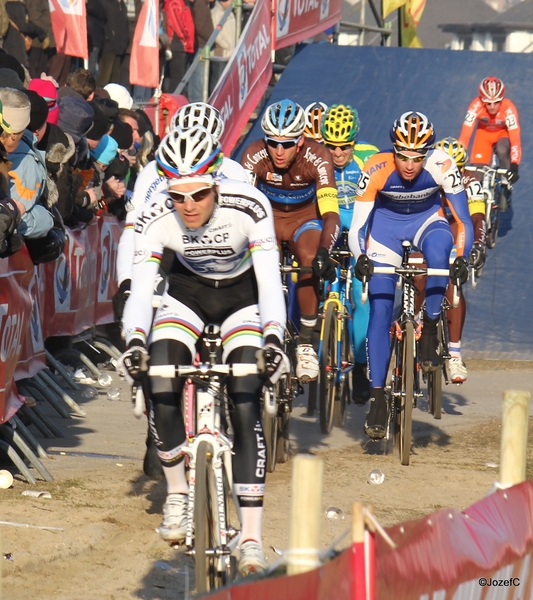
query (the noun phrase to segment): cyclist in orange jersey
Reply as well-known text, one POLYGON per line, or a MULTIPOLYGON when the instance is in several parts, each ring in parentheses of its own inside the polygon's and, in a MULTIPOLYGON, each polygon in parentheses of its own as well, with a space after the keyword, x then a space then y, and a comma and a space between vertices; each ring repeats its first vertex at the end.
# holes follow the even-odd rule
POLYGON ((477 165, 481 164, 490 165, 494 153, 498 156, 500 167, 508 169, 507 180, 510 185, 517 182, 519 178, 518 170, 521 159, 521 147, 519 118, 517 108, 505 95, 506 88, 503 82, 497 77, 491 76, 483 79, 479 87, 479 96, 472 101, 468 109, 462 128, 459 140, 467 149, 473 133, 475 133, 471 155, 472 164, 477 165))

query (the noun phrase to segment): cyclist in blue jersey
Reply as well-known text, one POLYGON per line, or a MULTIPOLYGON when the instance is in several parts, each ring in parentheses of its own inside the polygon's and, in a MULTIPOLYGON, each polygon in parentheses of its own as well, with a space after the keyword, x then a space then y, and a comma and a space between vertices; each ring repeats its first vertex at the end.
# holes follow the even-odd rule
MULTIPOLYGON (((424 114, 408 111, 393 123, 390 134, 394 148, 374 155, 368 160, 360 176, 349 241, 351 250, 357 258, 355 274, 358 279, 368 278, 372 275, 375 263, 381 266, 400 266, 402 258, 402 241, 408 241, 423 253, 429 268, 447 269, 454 240, 450 226, 442 211, 442 201, 446 202, 457 224, 455 239, 457 257, 449 270, 452 281, 466 282, 468 275, 468 257, 473 243, 473 229, 461 175, 453 159, 441 149, 433 149, 435 134, 433 126, 424 114)), ((397 276, 375 274, 369 283, 370 317, 368 332, 368 354, 371 394, 370 408, 365 424, 365 433, 373 439, 382 439, 386 434, 388 411, 384 390, 386 374, 390 356, 390 328, 393 312, 397 276)), ((420 344, 420 363, 424 371, 435 371, 442 363, 439 348, 437 329, 442 303, 449 278, 441 276, 429 276, 426 283, 426 303, 423 318, 423 331, 420 344)))
POLYGON ((288 242, 301 267, 312 267, 313 274, 300 274, 296 294, 300 311, 300 330, 296 355, 296 375, 303 384, 318 378, 319 365, 316 351, 312 344, 312 334, 317 322, 318 304, 318 278, 331 279, 335 274, 335 264, 328 254, 335 245, 340 229, 339 212, 333 164, 330 153, 319 143, 303 136, 306 124, 304 109, 293 101, 286 99, 270 105, 263 114, 262 127, 265 137, 251 143, 244 151, 241 162, 250 175, 250 179, 267 197, 272 205, 277 243, 288 242))
MULTIPOLYGON (((348 105, 332 105, 325 113, 321 123, 321 131, 325 146, 331 152, 334 165, 338 196, 341 225, 343 231, 349 231, 352 221, 354 204, 356 199, 357 183, 362 169, 368 158, 379 151, 377 147, 362 141, 355 140, 361 126, 357 111, 348 105)), ((365 404, 370 397, 370 385, 367 377, 366 340, 370 308, 368 304, 362 304, 361 299, 362 282, 354 278, 352 290, 352 301, 355 307, 353 318, 349 323, 353 339, 355 358, 352 385, 352 397, 355 404, 365 404)))

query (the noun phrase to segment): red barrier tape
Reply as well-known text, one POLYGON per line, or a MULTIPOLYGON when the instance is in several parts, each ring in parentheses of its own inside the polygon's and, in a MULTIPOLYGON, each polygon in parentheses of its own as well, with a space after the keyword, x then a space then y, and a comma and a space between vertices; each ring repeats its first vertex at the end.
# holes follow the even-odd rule
POLYGON ((496 600, 514 600, 530 598, 533 590, 533 481, 529 481, 503 491, 499 491, 484 498, 462 512, 452 509, 443 509, 424 518, 400 524, 385 530, 398 546, 393 550, 376 533, 375 554, 376 571, 373 575, 373 542, 371 534, 365 533, 365 544, 355 544, 323 567, 297 576, 274 578, 227 588, 209 596, 214 600, 357 600, 372 598, 375 584, 375 598, 381 600, 476 600, 492 598, 496 600), (370 576, 368 588, 363 581, 370 576), (364 565, 361 560, 365 552, 367 544, 364 565))

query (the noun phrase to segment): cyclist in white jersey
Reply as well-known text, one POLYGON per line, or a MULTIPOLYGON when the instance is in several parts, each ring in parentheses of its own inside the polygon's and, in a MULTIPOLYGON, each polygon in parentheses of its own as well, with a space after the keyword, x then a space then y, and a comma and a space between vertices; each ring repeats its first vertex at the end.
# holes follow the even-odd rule
MULTIPOLYGON (((139 380, 145 376, 149 356, 151 365, 190 364, 196 353, 196 344, 206 323, 220 325, 224 360, 229 363, 255 363, 259 348, 268 348, 274 355, 261 375, 227 379, 227 389, 233 405, 234 452, 233 467, 236 494, 241 508, 242 524, 239 570, 243 575, 264 570, 267 565, 261 546, 261 524, 265 477, 264 441, 260 413, 260 396, 264 377, 274 384, 289 367, 288 359, 281 350, 286 318, 279 268, 279 260, 271 207, 265 196, 249 184, 227 179, 218 180, 214 174, 222 156, 219 145, 204 127, 195 126, 186 130, 176 129, 166 136, 157 152, 158 165, 167 176, 167 192, 158 193, 140 213, 135 224, 131 295, 126 304, 124 315, 127 350, 118 363, 130 378, 139 380), (174 263, 168 275, 168 287, 152 322, 153 284, 158 274, 160 260, 165 247, 174 252, 174 263)), ((185 538, 188 484, 181 449, 186 442, 181 403, 184 377, 174 379, 150 378, 149 422, 166 478, 168 494, 159 533, 166 541, 179 542, 185 538)), ((265 352, 259 352, 260 358, 265 361, 265 352)))
MULTIPOLYGON (((144 167, 137 177, 133 193, 130 200, 123 233, 119 243, 117 257, 117 277, 119 288, 113 299, 115 317, 117 321, 121 320, 125 302, 130 293, 133 256, 134 251, 133 244, 134 224, 143 206, 150 206, 153 199, 159 192, 166 191, 167 178, 158 169, 156 160, 153 160, 144 167)), ((203 102, 196 102, 181 107, 171 119, 171 130, 177 128, 186 129, 195 125, 204 126, 214 137, 217 142, 224 130, 224 124, 217 109, 203 102)), ((159 479, 162 474, 154 443, 149 431, 145 442, 147 447, 143 463, 143 472, 152 479, 159 479)), ((241 180, 248 182, 248 174, 240 164, 224 156, 216 177, 241 180)), ((165 272, 170 267, 167 262, 172 260, 172 253, 167 253, 163 260, 159 275, 156 281, 156 296, 160 297, 164 290, 166 282, 165 272)))

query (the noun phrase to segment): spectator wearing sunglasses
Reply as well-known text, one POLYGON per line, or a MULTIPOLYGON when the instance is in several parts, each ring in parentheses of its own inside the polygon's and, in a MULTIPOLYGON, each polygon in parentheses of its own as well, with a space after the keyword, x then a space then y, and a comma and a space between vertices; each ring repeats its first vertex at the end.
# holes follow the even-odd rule
MULTIPOLYGON (((493 154, 497 156, 500 168, 508 169, 507 176, 507 182, 511 185, 517 182, 519 178, 519 166, 521 159, 521 147, 520 128, 518 110, 512 101, 505 97, 506 91, 505 84, 498 77, 491 76, 483 79, 479 87, 479 95, 470 103, 458 140, 468 149, 472 135, 475 132, 470 158, 473 165, 491 165, 493 154)), ((506 186, 506 195, 510 200, 510 189, 506 186)), ((474 174, 481 180, 482 174, 474 174)))
MULTIPOLYGON (((349 231, 352 220, 354 203, 356 199, 357 185, 362 168, 370 157, 379 151, 377 147, 356 139, 360 127, 360 123, 357 111, 348 105, 332 105, 325 112, 320 122, 320 134, 325 146, 330 152, 334 165, 342 231, 349 231)), ((352 397, 355 404, 364 404, 369 400, 370 392, 367 374, 366 343, 369 315, 369 304, 361 302, 362 283, 358 280, 354 280, 352 286, 352 302, 355 308, 350 324, 355 352, 355 362, 352 383, 352 397)))
MULTIPOLYGON (((389 334, 393 311, 396 277, 373 273, 374 266, 400 266, 402 259, 402 241, 408 241, 424 255, 429 268, 448 269, 454 238, 450 226, 441 209, 443 200, 448 207, 457 225, 455 237, 457 256, 450 269, 451 281, 465 283, 468 276, 468 259, 473 241, 473 228, 461 175, 452 157, 442 150, 433 148, 435 137, 434 127, 425 115, 417 112, 407 112, 394 122, 390 132, 393 149, 375 154, 368 159, 360 176, 349 237, 350 249, 357 259, 355 274, 358 279, 371 278, 369 285, 370 311, 367 348, 370 383, 370 408, 365 424, 365 432, 371 439, 382 439, 386 433, 388 412, 384 391, 385 380, 390 354, 389 334)), ((427 372, 438 369, 442 360, 438 353, 437 325, 449 277, 431 276, 426 280, 426 304, 423 316, 423 330, 420 346, 421 368, 427 372)))
POLYGON ((261 121, 265 138, 255 141, 244 151, 241 161, 250 174, 257 187, 266 195, 272 204, 278 244, 286 241, 302 267, 313 267, 313 274, 301 274, 297 286, 297 298, 300 311, 300 333, 296 354, 297 358, 296 375, 303 384, 317 379, 319 371, 319 363, 317 353, 312 343, 313 331, 317 322, 318 304, 318 278, 333 279, 335 272, 335 263, 329 258, 329 253, 336 243, 340 230, 339 210, 333 162, 329 151, 317 141, 303 137, 306 121, 304 108, 292 101, 285 99, 268 106, 261 121))

